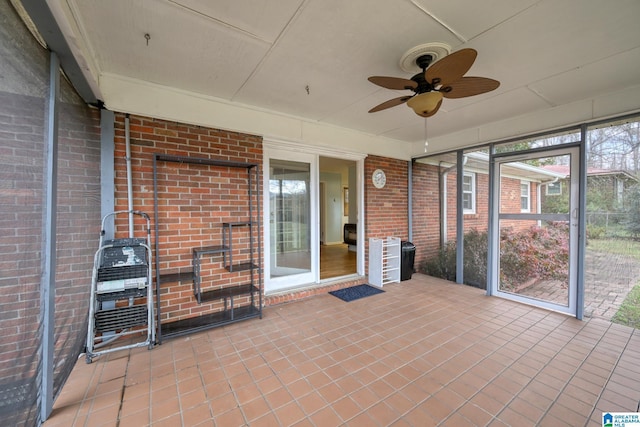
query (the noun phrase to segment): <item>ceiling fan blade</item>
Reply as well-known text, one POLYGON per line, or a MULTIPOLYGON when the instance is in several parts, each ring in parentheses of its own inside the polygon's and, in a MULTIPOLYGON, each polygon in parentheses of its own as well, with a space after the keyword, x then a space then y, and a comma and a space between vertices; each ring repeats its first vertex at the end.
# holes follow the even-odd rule
POLYGON ((425 118, 433 116, 438 111, 442 104, 442 98, 431 112, 425 114, 421 113, 415 113, 422 117, 426 117, 425 118))
POLYGON ((384 102, 374 107, 370 110, 367 112, 371 113, 379 111, 399 105, 409 100, 413 96, 403 96, 401 97, 395 98, 384 102))
POLYGON ((397 90, 412 89, 410 90, 416 89, 418 85, 415 81, 407 79, 394 77, 378 76, 373 76, 368 78, 369 81, 377 85, 388 89, 397 90))
POLYGON ((440 90, 445 98, 462 98, 482 94, 494 90, 499 87, 500 83, 499 81, 493 79, 481 77, 464 77, 454 82, 440 88, 440 90))
POLYGON ((425 70, 425 79, 435 86, 449 84, 461 79, 464 75, 472 66, 477 56, 477 50, 466 48, 455 52, 434 63, 425 70))

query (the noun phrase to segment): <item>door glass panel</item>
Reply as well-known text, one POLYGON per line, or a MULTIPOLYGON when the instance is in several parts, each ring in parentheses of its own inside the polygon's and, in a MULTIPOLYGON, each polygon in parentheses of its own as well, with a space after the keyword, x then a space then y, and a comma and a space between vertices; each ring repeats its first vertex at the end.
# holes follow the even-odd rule
POLYGON ((512 220, 500 220, 500 275, 499 290, 505 292, 535 299, 567 307, 569 303, 569 226, 565 221, 512 220))
POLYGON ((270 274, 271 278, 311 272, 310 185, 310 165, 306 163, 273 159, 270 162, 269 192, 270 208, 270 274))
POLYGON ((575 289, 571 268, 572 231, 576 220, 571 214, 575 200, 570 200, 572 154, 560 154, 542 158, 529 158, 499 163, 499 260, 498 291, 537 302, 541 305, 572 312, 575 289), (558 187, 566 191, 557 192, 558 187))

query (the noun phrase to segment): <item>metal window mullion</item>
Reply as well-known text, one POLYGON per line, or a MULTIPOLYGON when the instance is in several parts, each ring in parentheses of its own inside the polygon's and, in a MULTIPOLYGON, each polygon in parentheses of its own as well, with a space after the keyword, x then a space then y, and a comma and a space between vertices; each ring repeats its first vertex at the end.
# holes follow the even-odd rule
POLYGON ((496 283, 499 276, 498 271, 499 231, 498 211, 497 208, 499 203, 499 199, 496 195, 496 188, 499 184, 499 177, 496 177, 496 167, 494 157, 494 148, 492 144, 490 148, 489 169, 489 202, 488 211, 489 215, 488 228, 487 275, 486 294, 489 296, 493 295, 497 287, 496 283))
POLYGON ((456 283, 460 284, 464 283, 464 213, 463 200, 464 194, 463 190, 464 168, 464 154, 462 150, 457 151, 457 165, 456 206, 456 259, 456 283))
POLYGON ((59 60, 55 52, 50 52, 50 74, 48 108, 45 114, 45 120, 47 124, 46 145, 46 169, 43 237, 41 295, 41 325, 42 329, 41 358, 40 410, 41 420, 46 420, 52 412, 53 402, 53 381, 55 336, 54 338, 55 315, 56 238, 57 190, 58 134, 58 127, 60 67, 59 60))
POLYGON ((582 321, 584 314, 585 280, 585 264, 586 242, 586 204, 587 182, 587 161, 586 157, 587 149, 586 145, 587 131, 587 125, 581 125, 581 144, 579 152, 579 180, 578 221, 578 242, 576 290, 576 318, 582 321))

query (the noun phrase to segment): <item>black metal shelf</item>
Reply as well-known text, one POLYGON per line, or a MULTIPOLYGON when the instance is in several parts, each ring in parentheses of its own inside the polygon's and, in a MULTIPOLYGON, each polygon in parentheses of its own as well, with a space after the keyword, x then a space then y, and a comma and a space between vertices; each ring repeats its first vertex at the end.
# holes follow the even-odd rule
POLYGON ((168 283, 188 281, 193 281, 193 270, 185 270, 181 271, 172 273, 160 274, 159 279, 162 283, 168 283))
POLYGON ((172 322, 162 323, 162 333, 165 338, 170 338, 207 330, 233 323, 254 318, 262 318, 262 310, 254 305, 249 305, 236 308, 233 313, 235 315, 232 317, 230 312, 226 311, 221 311, 187 319, 172 322))
MULTIPOLYGON (((159 274, 156 283, 156 299, 158 322, 158 343, 165 337, 176 336, 211 328, 254 317, 262 317, 262 270, 259 265, 262 261, 260 224, 260 177, 258 164, 215 159, 171 155, 156 153, 153 158, 154 180, 154 207, 155 217, 159 219, 158 206, 157 162, 170 162, 208 166, 247 169, 247 180, 248 202, 246 206, 247 216, 241 216, 238 221, 221 222, 221 245, 196 247, 192 249, 192 272, 182 271, 166 274, 159 274), (224 303, 224 311, 203 314, 196 317, 172 322, 160 323, 161 315, 161 282, 185 282, 189 277, 193 282, 194 296, 199 304, 205 302, 210 304, 219 301, 224 303), (244 272, 233 276, 241 284, 226 284, 221 289, 213 287, 207 290, 201 289, 201 258, 209 255, 214 256, 221 255, 221 259, 212 259, 211 262, 219 263, 219 270, 225 269, 229 272, 244 272), (233 237, 234 230, 240 227, 248 227, 248 251, 241 253, 236 249, 235 254, 233 247, 239 240, 233 237), (241 307, 234 307, 234 297, 249 296, 249 302, 245 298, 241 307), (241 256, 234 262, 234 256, 241 256)), ((159 228, 156 221, 155 234, 156 254, 161 254, 159 228)), ((161 259, 160 255, 156 255, 156 271, 160 271, 161 259)), ((247 243, 243 241, 242 249, 247 249, 247 243)), ((211 304, 211 309, 215 310, 215 305, 211 304)), ((212 241, 216 243, 215 236, 212 241)))
POLYGON ((194 248, 193 251, 194 256, 201 256, 211 254, 229 253, 230 249, 227 245, 216 245, 214 246, 209 246, 194 248))
POLYGON ((240 263, 231 265, 227 265, 226 264, 225 269, 229 271, 229 272, 244 271, 255 269, 259 268, 258 267, 255 263, 249 262, 245 262, 247 263, 240 263))
POLYGON ((219 299, 232 298, 238 296, 246 296, 259 291, 258 288, 251 284, 245 284, 241 285, 235 285, 217 289, 210 290, 206 290, 201 293, 201 299, 203 302, 219 300, 219 299))

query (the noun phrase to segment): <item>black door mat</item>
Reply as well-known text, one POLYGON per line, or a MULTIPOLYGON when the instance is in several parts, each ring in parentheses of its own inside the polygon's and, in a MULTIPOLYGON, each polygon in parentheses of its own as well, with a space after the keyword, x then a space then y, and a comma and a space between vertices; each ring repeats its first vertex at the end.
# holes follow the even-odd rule
POLYGON ((346 302, 354 301, 358 299, 385 292, 385 291, 379 288, 367 284, 363 284, 334 291, 328 293, 346 302))

